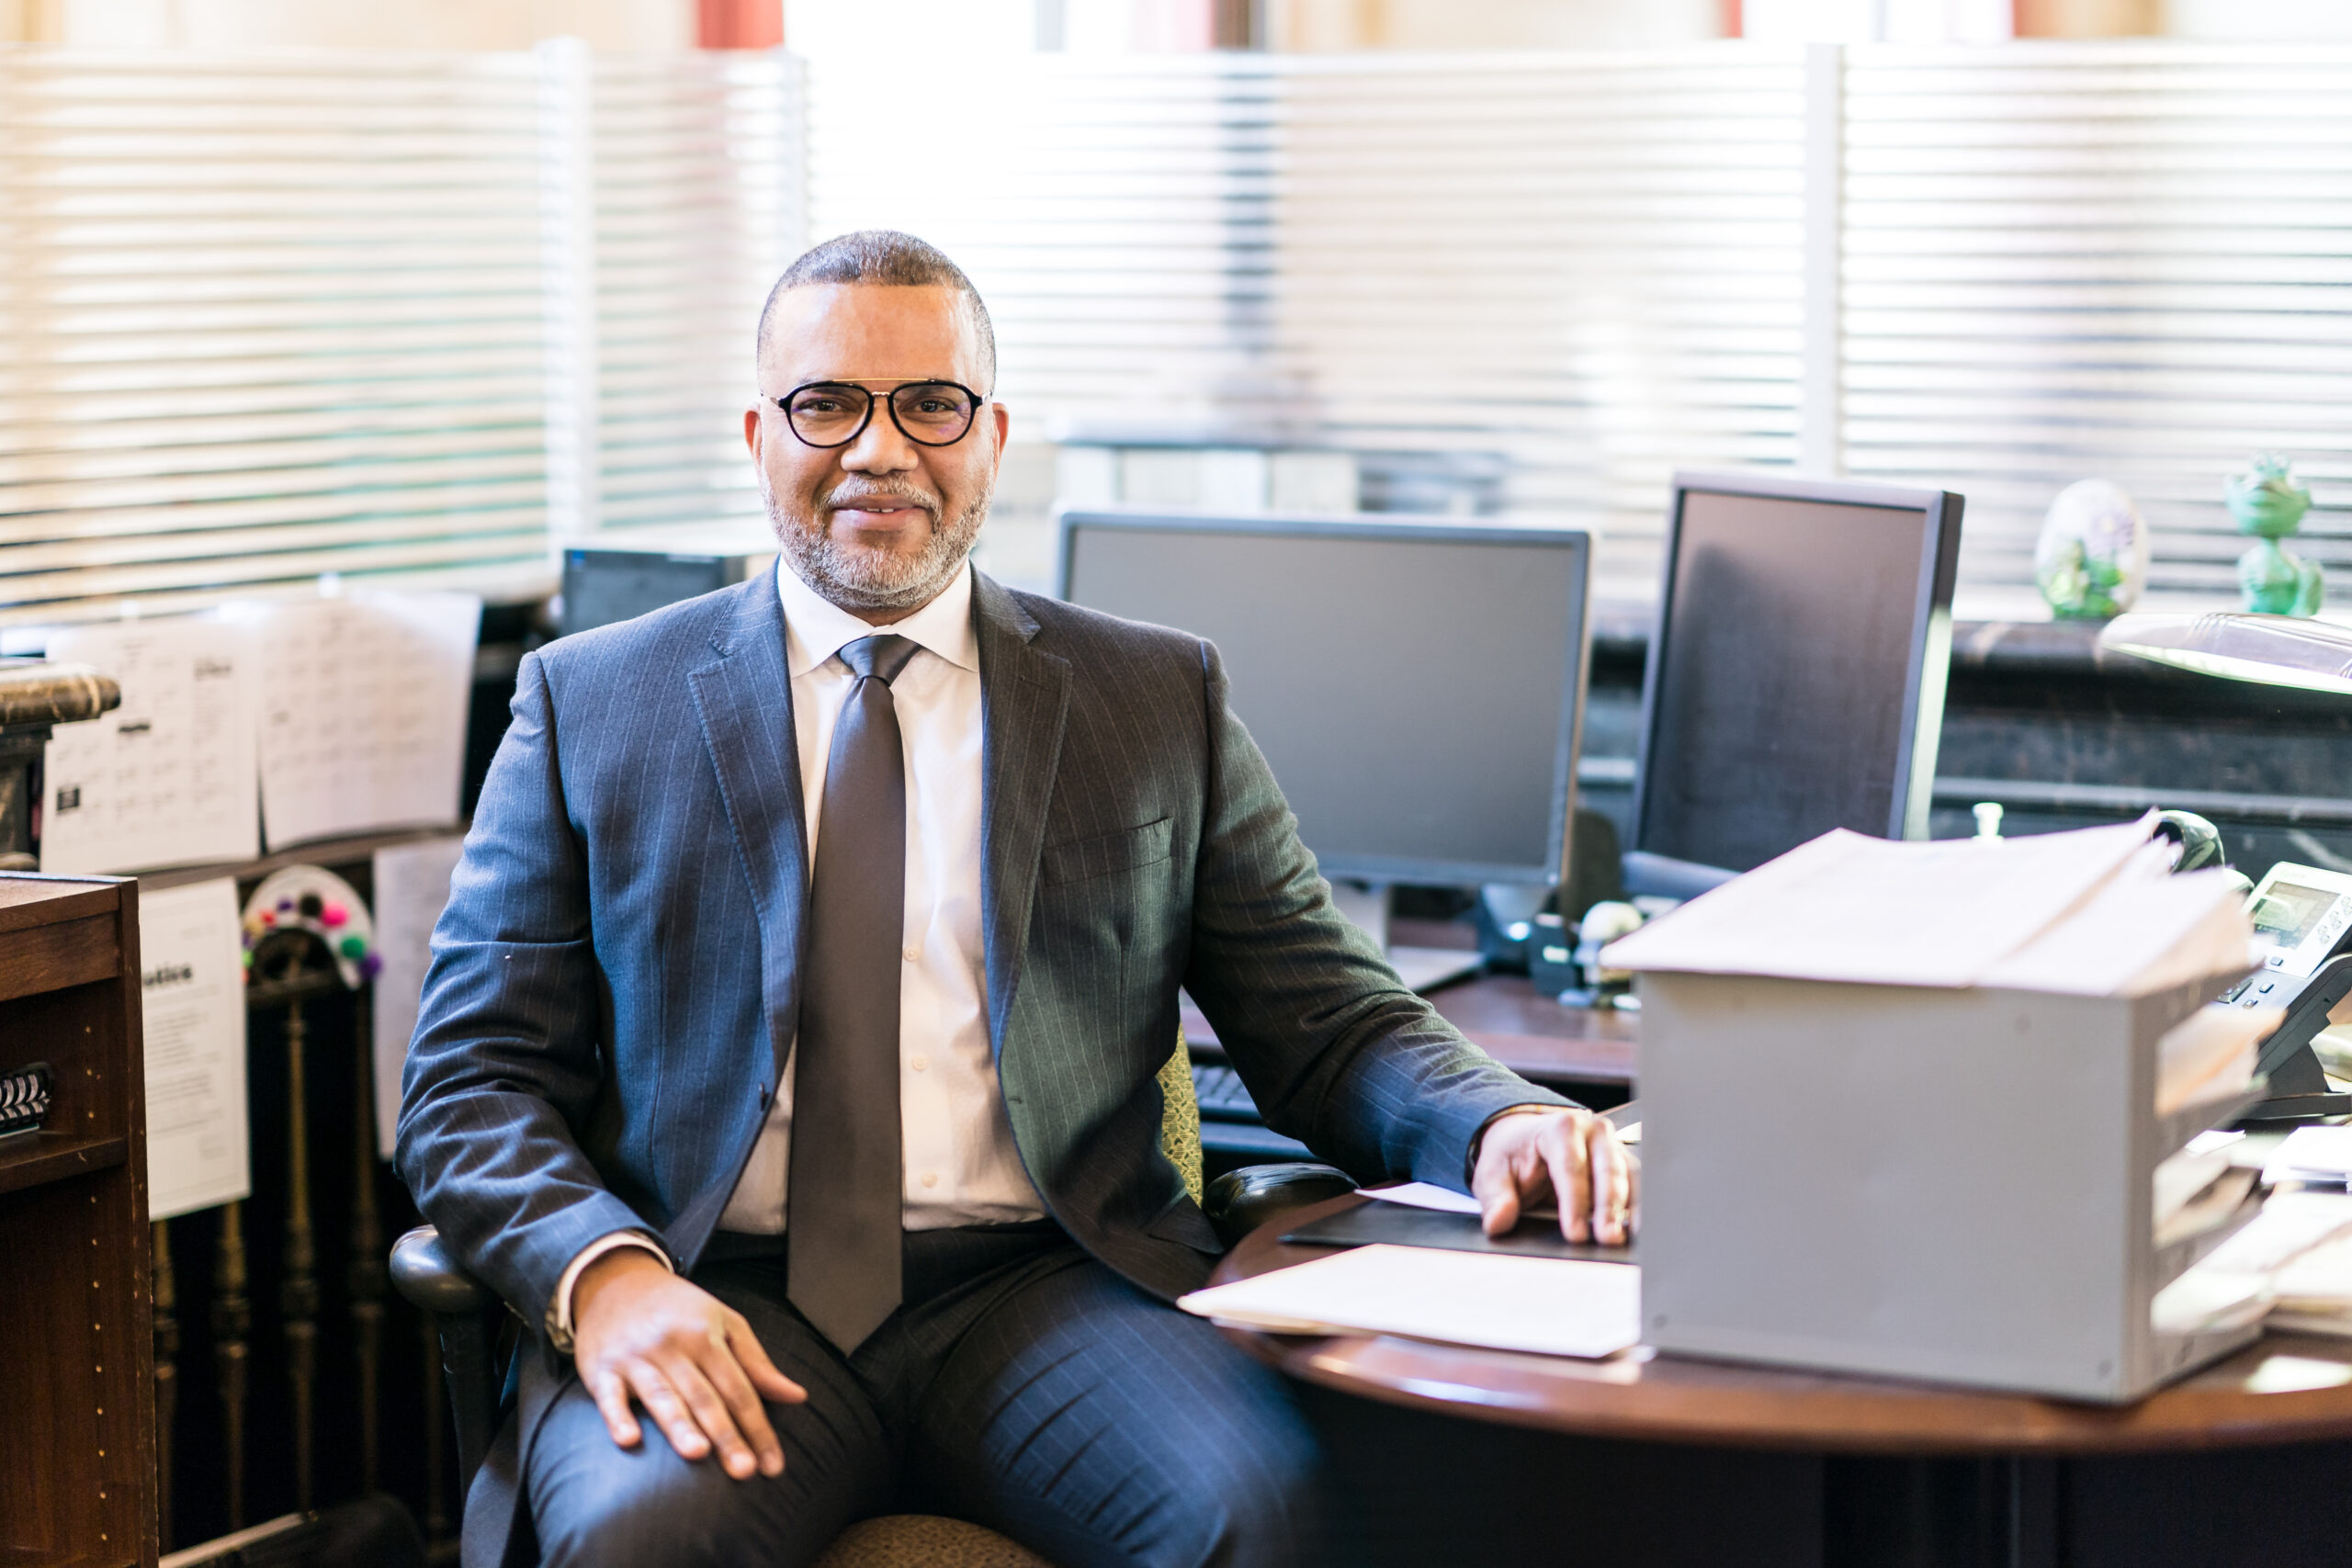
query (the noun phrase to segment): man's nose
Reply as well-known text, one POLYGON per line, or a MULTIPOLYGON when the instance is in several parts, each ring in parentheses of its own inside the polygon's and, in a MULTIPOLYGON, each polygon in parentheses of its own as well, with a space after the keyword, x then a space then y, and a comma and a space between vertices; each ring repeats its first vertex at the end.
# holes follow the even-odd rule
POLYGON ((916 446, 897 425, 887 399, 877 396, 865 427, 842 453, 842 465, 845 470, 866 473, 895 473, 913 469, 921 460, 916 446))

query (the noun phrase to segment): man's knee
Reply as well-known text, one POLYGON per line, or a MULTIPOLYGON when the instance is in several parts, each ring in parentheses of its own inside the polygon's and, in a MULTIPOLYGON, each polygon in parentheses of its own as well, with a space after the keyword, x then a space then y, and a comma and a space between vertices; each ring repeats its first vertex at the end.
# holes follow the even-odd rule
POLYGON ((1164 1561, 1205 1568, 1300 1568, 1323 1562, 1329 1475, 1324 1452, 1306 1424, 1286 1406, 1263 1419, 1237 1423, 1225 1441, 1194 1436, 1191 1453, 1170 1453, 1174 1550, 1164 1561))
POLYGON ((599 1428, 557 1461, 534 1468, 529 1500, 545 1568, 735 1568, 745 1563, 788 1568, 813 1562, 866 1499, 849 1495, 849 1487, 818 1488, 788 1461, 783 1476, 731 1479, 711 1460, 683 1461, 648 1421, 639 1447, 625 1450, 612 1445, 599 1428))

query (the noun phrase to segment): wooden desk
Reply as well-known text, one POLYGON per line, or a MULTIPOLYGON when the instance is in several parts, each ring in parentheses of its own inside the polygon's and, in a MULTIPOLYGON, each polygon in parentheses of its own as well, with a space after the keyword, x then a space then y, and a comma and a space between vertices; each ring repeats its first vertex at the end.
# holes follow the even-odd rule
MULTIPOLYGON (((1976 1462, 1911 1473, 1912 1487, 1969 1494, 1931 1518, 1886 1517, 1886 1489, 1906 1472, 1888 1466, 1832 1472, 1826 1538, 1878 1541, 1888 1562, 2052 1563, 2066 1561, 2058 1459, 2200 1451, 2352 1439, 2352 1339, 2275 1336, 2135 1405, 2119 1409, 1902 1382, 1704 1361, 1639 1352, 1604 1363, 1520 1355, 1366 1336, 1299 1337, 1227 1330, 1251 1355, 1307 1383, 1407 1408, 1551 1433, 1700 1448, 1921 1461, 1961 1458, 1976 1462), (2006 1550, 1954 1555, 1948 1541, 1918 1538, 1969 1513, 2007 1520, 2006 1550), (1838 1474, 1868 1476, 1870 1496, 1834 1484, 1838 1474)), ((1295 1213, 1251 1235, 1219 1267, 1217 1281, 1241 1279, 1329 1254, 1326 1249, 1281 1245, 1278 1234, 1312 1217, 1368 1201, 1352 1195, 1295 1213)))
MULTIPOLYGON (((1520 1075, 1550 1087, 1607 1086, 1630 1088, 1636 1076, 1638 1014, 1566 1008, 1549 996, 1539 994, 1526 976, 1480 976, 1439 987, 1428 998, 1437 1011, 1477 1044, 1520 1075)), ((1187 1042, 1199 1049, 1217 1050, 1215 1032, 1186 998, 1181 1010, 1187 1042)))

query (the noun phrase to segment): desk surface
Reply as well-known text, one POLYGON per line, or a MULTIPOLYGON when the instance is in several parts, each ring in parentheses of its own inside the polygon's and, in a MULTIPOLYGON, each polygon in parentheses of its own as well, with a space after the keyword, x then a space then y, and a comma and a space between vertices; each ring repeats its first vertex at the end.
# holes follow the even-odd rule
MULTIPOLYGON (((1428 998, 1439 1013, 1508 1067, 1532 1080, 1548 1083, 1631 1085, 1636 1077, 1637 1014, 1566 1008, 1537 990, 1525 976, 1490 976, 1464 979, 1433 990, 1428 998)), ((1204 1016, 1185 998, 1181 1012, 1188 1043, 1215 1049, 1216 1035, 1204 1016)))
MULTIPOLYGON (((1491 1422, 1590 1436, 1673 1443, 1834 1453, 2075 1455, 2280 1444, 2352 1437, 2352 1339, 2276 1335, 2136 1404, 2118 1409, 1911 1383, 1705 1361, 1639 1351, 1601 1363, 1500 1352, 1371 1336, 1294 1337, 1227 1329, 1227 1335, 1256 1357, 1301 1380, 1390 1403, 1491 1422)), ((1280 1233, 1317 1215, 1369 1201, 1351 1195, 1290 1213, 1249 1236, 1218 1268, 1217 1283, 1323 1257, 1329 1249, 1282 1245, 1280 1233)))

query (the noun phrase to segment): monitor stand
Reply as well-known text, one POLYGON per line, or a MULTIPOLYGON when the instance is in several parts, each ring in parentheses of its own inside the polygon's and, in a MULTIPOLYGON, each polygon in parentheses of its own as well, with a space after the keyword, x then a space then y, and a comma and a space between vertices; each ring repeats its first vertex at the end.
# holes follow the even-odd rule
POLYGON ((1408 987, 1419 993, 1479 970, 1483 957, 1476 948, 1457 949, 1396 945, 1389 941, 1390 885, 1334 881, 1330 885, 1334 905, 1341 915, 1372 936, 1408 987))

